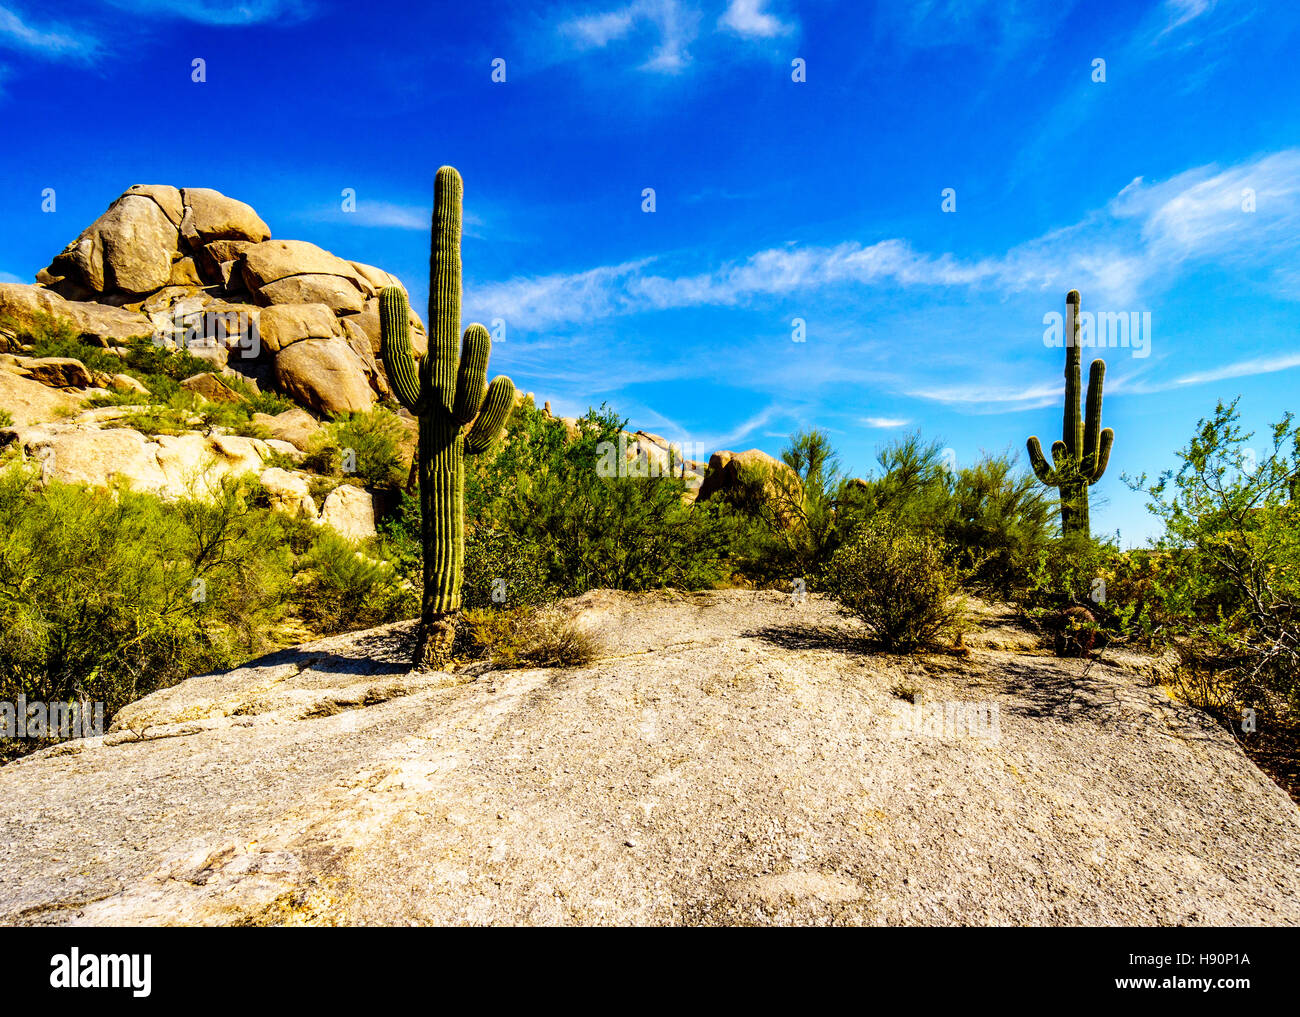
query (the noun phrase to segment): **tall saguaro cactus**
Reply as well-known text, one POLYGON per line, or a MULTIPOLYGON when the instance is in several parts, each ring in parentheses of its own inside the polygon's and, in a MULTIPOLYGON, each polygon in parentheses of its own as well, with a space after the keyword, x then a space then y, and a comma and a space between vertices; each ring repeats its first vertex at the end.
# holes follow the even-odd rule
POLYGON ((1063 438, 1052 445, 1052 465, 1045 458, 1037 436, 1028 438, 1027 448, 1031 465, 1038 479, 1047 485, 1057 487, 1060 495, 1062 533, 1090 535, 1089 500, 1088 488, 1104 475, 1113 441, 1113 432, 1110 428, 1100 429, 1105 363, 1099 358, 1091 363, 1085 418, 1080 415, 1081 385, 1081 362, 1079 320, 1080 294, 1074 289, 1067 296, 1065 399, 1063 422, 1063 438))
POLYGON ((487 369, 491 346, 489 332, 478 322, 466 328, 458 357, 462 282, 460 253, 463 183, 456 169, 444 165, 436 173, 430 266, 429 352, 419 361, 412 355, 408 331, 409 310, 405 292, 399 287, 385 287, 380 296, 382 359, 397 398, 419 421, 418 466, 422 509, 423 601, 414 662, 417 667, 439 667, 449 659, 461 600, 464 550, 464 457, 488 451, 499 435, 514 402, 514 384, 502 375, 487 384, 487 369))

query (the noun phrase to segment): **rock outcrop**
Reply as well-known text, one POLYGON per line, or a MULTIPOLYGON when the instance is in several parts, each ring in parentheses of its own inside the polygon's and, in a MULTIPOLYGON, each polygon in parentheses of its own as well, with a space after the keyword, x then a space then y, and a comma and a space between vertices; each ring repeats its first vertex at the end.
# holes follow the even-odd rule
MULTIPOLYGON (((379 348, 378 295, 383 286, 402 284, 387 271, 339 257, 307 241, 272 239, 269 228, 249 205, 210 189, 137 184, 125 192, 38 274, 35 286, 0 285, 0 316, 26 328, 40 313, 69 320, 80 335, 112 348, 133 337, 148 336, 169 347, 182 347, 223 369, 270 381, 307 408, 322 414, 365 410, 391 389, 375 354, 379 348)), ((423 323, 411 312, 413 346, 419 353, 428 348, 423 323)))
MULTIPOLYGON (((136 490, 170 500, 190 497, 209 499, 225 479, 252 475, 261 481, 272 507, 333 528, 348 540, 359 541, 376 535, 376 524, 372 495, 350 484, 336 488, 319 511, 310 493, 311 475, 266 465, 276 452, 291 459, 302 457, 298 447, 280 438, 263 439, 216 433, 207 436, 194 430, 175 435, 147 435, 120 424, 130 409, 104 407, 30 425, 16 418, 13 426, 0 430, 0 448, 15 446, 23 459, 40 469, 41 480, 100 487, 124 483, 136 490)), ((291 416, 282 432, 300 437, 308 431, 291 416)), ((6 372, 0 371, 0 394, 5 392, 6 372)), ((58 393, 41 385, 44 392, 58 393)))
POLYGON ((31 925, 233 924, 1300 925, 1300 810, 1245 757, 1228 731, 1150 684, 1142 657, 1114 653, 1090 666, 1051 657, 1006 612, 985 614, 966 661, 919 661, 861 652, 858 629, 817 596, 794 608, 787 594, 743 591, 635 596, 596 590, 566 605, 575 622, 606 641, 602 655, 584 668, 510 670, 475 664, 450 672, 407 673, 414 622, 339 636, 284 651, 228 673, 195 677, 124 708, 104 736, 58 746, 0 768, 0 923, 31 925), (919 705, 892 692, 902 683, 918 689, 919 705))
POLYGON ((765 501, 772 516, 783 525, 791 525, 795 519, 794 507, 802 496, 802 485, 797 475, 787 464, 756 448, 741 452, 719 451, 712 454, 703 480, 698 489, 696 501, 702 502, 717 498, 726 499, 757 497, 765 501))

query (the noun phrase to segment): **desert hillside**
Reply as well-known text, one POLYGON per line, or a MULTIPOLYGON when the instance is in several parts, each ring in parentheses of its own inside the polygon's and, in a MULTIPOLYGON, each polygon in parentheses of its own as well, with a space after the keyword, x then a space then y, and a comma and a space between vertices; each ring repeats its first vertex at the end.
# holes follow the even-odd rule
POLYGON ((1300 811, 1206 714, 1171 700, 1152 680, 1153 661, 1115 650, 1092 662, 1054 657, 1006 610, 982 607, 968 656, 872 653, 829 600, 739 590, 690 594, 591 592, 562 605, 603 647, 584 668, 505 670, 481 663, 435 673, 408 674, 412 622, 333 637, 157 692, 121 711, 106 736, 64 744, 0 768, 0 922, 24 924, 275 924, 573 923, 1290 925, 1300 923, 1300 811))

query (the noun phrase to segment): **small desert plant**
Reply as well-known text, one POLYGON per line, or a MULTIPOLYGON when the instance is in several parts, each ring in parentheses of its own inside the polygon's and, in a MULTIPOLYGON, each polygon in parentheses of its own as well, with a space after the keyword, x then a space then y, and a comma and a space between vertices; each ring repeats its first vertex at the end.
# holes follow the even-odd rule
POLYGON ((14 419, 10 412, 0 408, 0 427, 11 427, 14 423, 14 419))
POLYGON ((1059 613, 1053 620, 1053 649, 1057 657, 1090 659, 1101 630, 1092 612, 1080 606, 1073 606, 1059 613))
POLYGON ((377 408, 369 411, 344 415, 325 425, 313 435, 302 467, 324 476, 354 476, 367 487, 399 486, 406 477, 400 449, 407 432, 397 416, 387 409, 377 408))
POLYGON ((418 606, 412 589, 388 562, 370 558, 359 552, 347 541, 323 528, 298 564, 296 599, 299 617, 319 633, 332 633, 375 626, 413 616, 418 606))
POLYGON ((958 577, 954 569, 945 563, 942 550, 936 543, 889 520, 876 520, 859 529, 847 539, 831 559, 824 584, 847 611, 863 619, 871 627, 875 639, 886 651, 909 652, 935 644, 960 632, 962 609, 956 594, 958 577))
POLYGON ((894 683, 889 690, 891 695, 895 697, 906 701, 915 704, 922 693, 919 687, 910 683, 900 681, 894 683))
POLYGON ((296 404, 291 400, 276 393, 261 390, 243 378, 236 375, 228 374, 223 376, 222 381, 243 399, 249 413, 264 413, 273 416, 294 408, 296 404))
POLYGON ((467 653, 472 656, 490 658, 494 665, 506 668, 528 665, 536 667, 568 667, 585 665, 598 657, 599 649, 595 641, 561 612, 553 608, 511 608, 507 609, 471 609, 464 612, 461 620, 462 640, 467 653))

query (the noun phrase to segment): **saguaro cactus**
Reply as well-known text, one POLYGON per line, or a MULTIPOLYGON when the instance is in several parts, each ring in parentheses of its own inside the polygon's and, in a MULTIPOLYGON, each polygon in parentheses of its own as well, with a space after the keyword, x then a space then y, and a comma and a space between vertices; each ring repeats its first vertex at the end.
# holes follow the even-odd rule
POLYGON ((489 449, 498 437, 514 403, 514 384, 502 375, 487 384, 487 368, 491 347, 489 332, 479 323, 466 328, 458 357, 462 281, 460 251, 463 183, 456 169, 445 165, 436 173, 431 245, 428 354, 418 361, 412 355, 408 332, 409 310, 405 292, 396 286, 383 289, 380 298, 382 358, 396 397, 419 420, 418 469, 422 507, 423 601, 414 662, 417 667, 440 667, 450 656, 461 599, 464 549, 464 455, 477 455, 489 449))
POLYGON ((1031 466, 1040 481, 1059 490, 1063 534, 1090 534, 1089 503, 1088 488, 1104 475, 1113 441, 1113 432, 1110 428, 1100 429, 1105 363, 1099 358, 1091 363, 1085 419, 1080 416, 1081 362, 1079 323, 1080 294, 1074 289, 1067 296, 1065 399, 1063 422, 1063 438, 1052 445, 1052 465, 1047 464, 1038 437, 1029 437, 1027 447, 1031 466))

